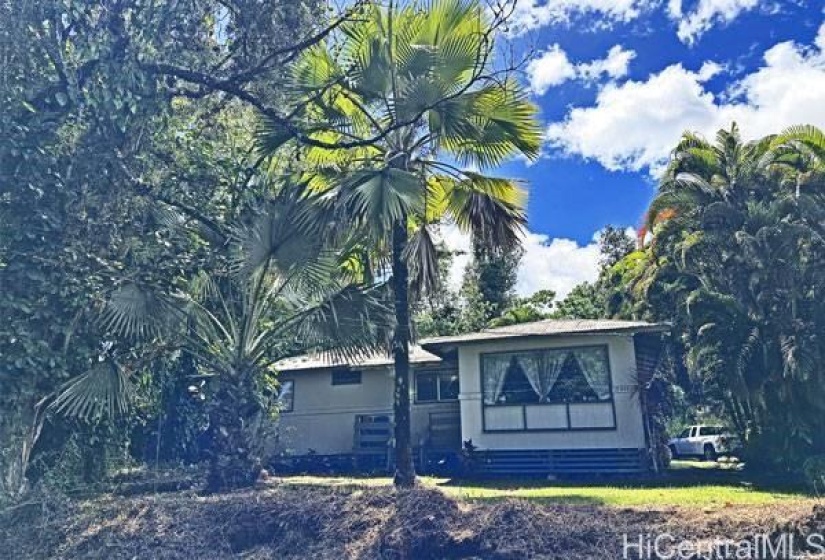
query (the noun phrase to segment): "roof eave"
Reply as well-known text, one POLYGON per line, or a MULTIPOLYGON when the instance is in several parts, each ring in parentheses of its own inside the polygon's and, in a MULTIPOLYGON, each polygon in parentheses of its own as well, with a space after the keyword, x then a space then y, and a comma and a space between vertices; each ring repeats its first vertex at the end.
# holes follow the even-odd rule
POLYGON ((565 337, 628 334, 634 335, 639 334, 664 333, 670 332, 672 326, 667 323, 652 323, 648 325, 641 325, 630 327, 621 327, 588 331, 581 331, 549 333, 477 333, 482 336, 475 338, 461 338, 461 335, 454 337, 445 337, 419 341, 420 346, 428 352, 441 353, 461 346, 496 341, 505 341, 523 339, 550 338, 560 338, 565 337))

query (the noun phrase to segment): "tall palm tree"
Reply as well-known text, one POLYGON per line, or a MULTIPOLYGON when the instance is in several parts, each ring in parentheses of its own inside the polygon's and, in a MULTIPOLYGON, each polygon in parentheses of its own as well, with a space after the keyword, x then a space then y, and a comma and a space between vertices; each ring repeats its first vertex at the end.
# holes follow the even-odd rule
MULTIPOLYGON (((317 205, 282 194, 232 230, 228 238, 216 247, 227 247, 226 270, 205 272, 185 281, 183 290, 170 293, 127 282, 112 293, 101 313, 103 329, 114 335, 182 349, 195 357, 204 385, 209 424, 206 434, 209 463, 207 491, 253 484, 262 465, 260 428, 277 402, 277 375, 273 368, 276 361, 308 351, 323 351, 348 359, 380 345, 392 323, 385 291, 381 285, 364 285, 362 274, 351 266, 352 256, 349 247, 331 244, 324 230, 318 228, 317 205)), ((129 366, 108 362, 72 380, 47 404, 51 410, 76 418, 91 420, 124 412, 133 391, 129 366)))
MULTIPOLYGON (((514 156, 538 157, 540 136, 535 110, 522 87, 505 71, 493 70, 494 36, 507 15, 498 13, 490 18, 478 0, 438 0, 397 4, 391 0, 386 7, 367 5, 340 33, 307 52, 294 66, 295 117, 303 126, 302 143, 297 148, 311 187, 323 195, 330 213, 341 223, 364 232, 380 267, 390 264, 394 294, 395 328, 392 344, 395 372, 394 400, 396 485, 409 486, 415 483, 411 449, 410 416, 409 348, 413 333, 410 324, 410 299, 432 288, 437 284, 437 258, 432 226, 448 219, 494 250, 518 244, 520 228, 525 223, 524 196, 518 184, 510 179, 489 176, 472 169, 487 170, 514 156)), ((272 154, 293 138, 293 133, 276 122, 264 122, 259 136, 262 152, 272 154)))
POLYGON ((691 365, 708 386, 715 387, 742 433, 750 429, 752 447, 783 447, 781 456, 791 461, 797 450, 822 448, 825 440, 818 435, 814 416, 823 413, 820 363, 823 358, 822 298, 816 295, 824 279, 822 221, 824 205, 822 176, 815 150, 818 132, 808 127, 746 143, 742 141, 735 126, 729 131, 720 131, 714 144, 687 133, 680 143, 650 209, 648 226, 654 233, 650 260, 654 265, 640 279, 650 290, 658 290, 677 306, 676 314, 689 339, 691 365))

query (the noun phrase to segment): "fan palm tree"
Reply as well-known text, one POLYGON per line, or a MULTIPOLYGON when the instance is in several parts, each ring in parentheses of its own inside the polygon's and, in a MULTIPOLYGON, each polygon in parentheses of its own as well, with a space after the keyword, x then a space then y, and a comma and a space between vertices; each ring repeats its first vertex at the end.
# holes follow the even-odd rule
MULTIPOLYGON (((400 7, 391 1, 387 7, 368 5, 334 37, 307 52, 293 67, 295 114, 304 131, 298 148, 311 188, 320 193, 339 222, 364 233, 380 267, 389 264, 394 292, 395 328, 392 344, 395 372, 394 408, 396 484, 406 487, 415 483, 411 451, 410 418, 409 348, 413 333, 410 324, 410 299, 435 287, 437 280, 437 254, 433 226, 448 219, 493 249, 516 245, 525 220, 523 191, 514 180, 490 176, 470 169, 487 170, 518 154, 532 159, 539 154, 540 136, 535 109, 522 88, 506 73, 492 70, 493 38, 503 20, 502 13, 490 19, 478 0, 435 0, 424 3, 409 2, 400 7)), ((262 153, 274 153, 294 137, 275 121, 264 121, 259 137, 262 153)))
MULTIPOLYGON (((283 195, 267 204, 244 224, 234 228, 225 243, 228 248, 227 270, 201 274, 187 281, 186 290, 163 294, 128 282, 112 293, 102 312, 102 326, 107 332, 134 340, 165 341, 166 346, 178 346, 194 356, 202 376, 209 421, 207 433, 209 464, 207 487, 209 491, 253 484, 261 467, 260 440, 256 432, 277 400, 277 376, 273 366, 278 360, 309 351, 325 351, 347 359, 384 344, 391 321, 385 290, 380 285, 365 286, 362 275, 351 265, 352 256, 347 248, 329 244, 326 233, 318 227, 317 204, 283 195)), ((49 404, 50 409, 76 418, 93 419, 125 411, 132 389, 129 368, 114 364, 97 368, 71 381, 49 404)))

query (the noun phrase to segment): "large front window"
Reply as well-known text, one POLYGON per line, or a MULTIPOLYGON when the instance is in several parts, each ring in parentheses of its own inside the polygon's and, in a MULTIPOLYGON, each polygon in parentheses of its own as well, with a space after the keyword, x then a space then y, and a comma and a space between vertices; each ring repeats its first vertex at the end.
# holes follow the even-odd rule
POLYGON ((490 431, 604 429, 615 429, 615 417, 612 400, 610 365, 606 346, 579 347, 486 354, 482 355, 482 375, 485 430, 490 431))

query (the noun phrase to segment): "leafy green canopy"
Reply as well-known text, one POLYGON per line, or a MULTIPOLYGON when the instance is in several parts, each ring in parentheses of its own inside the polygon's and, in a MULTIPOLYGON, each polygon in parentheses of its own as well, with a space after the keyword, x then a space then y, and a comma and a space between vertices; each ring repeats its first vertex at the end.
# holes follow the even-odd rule
MULTIPOLYGON (((20 490, 29 452, 37 440, 43 416, 34 407, 63 388, 67 395, 99 389, 99 401, 112 402, 122 386, 112 374, 128 370, 131 381, 157 372, 159 364, 176 367, 155 344, 120 342, 95 317, 114 287, 128 283, 171 290, 186 282, 196 270, 221 268, 224 259, 209 243, 222 235, 225 224, 233 223, 265 194, 268 186, 258 180, 249 157, 249 111, 231 97, 265 96, 277 105, 284 62, 324 30, 318 1, 310 0, 188 0, 117 0, 101 2, 66 0, 26 0, 0 3, 0 261, 0 494, 20 490), (172 235, 164 225, 196 221, 201 235, 172 235), (94 369, 100 382, 81 383, 79 376, 94 369)), ((118 409, 76 409, 66 404, 54 408, 83 418, 118 409)))
POLYGON ((491 247, 512 246, 518 242, 518 230, 524 222, 524 193, 515 181, 472 171, 489 169, 520 153, 531 158, 538 155, 540 136, 534 109, 522 87, 504 72, 492 71, 493 39, 498 23, 489 19, 477 1, 441 0, 422 4, 412 2, 399 7, 367 6, 337 33, 302 56, 294 68, 293 90, 298 118, 308 139, 299 144, 279 122, 265 118, 258 137, 261 152, 273 153, 287 143, 299 149, 310 186, 338 208, 346 225, 364 230, 380 247, 395 223, 406 222, 413 232, 407 252, 416 288, 431 289, 437 281, 437 258, 431 225, 447 219, 470 231, 491 247))
POLYGON ((674 152, 673 159, 650 208, 648 222, 653 239, 643 253, 635 253, 620 263, 628 272, 626 296, 659 317, 671 319, 687 350, 688 368, 708 399, 721 404, 747 441, 753 459, 785 468, 799 468, 805 455, 825 452, 821 422, 824 412, 825 309, 821 295, 825 281, 825 150, 825 137, 820 130, 805 125, 752 142, 743 142, 735 125, 729 130, 721 130, 714 143, 687 133, 674 152))

